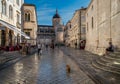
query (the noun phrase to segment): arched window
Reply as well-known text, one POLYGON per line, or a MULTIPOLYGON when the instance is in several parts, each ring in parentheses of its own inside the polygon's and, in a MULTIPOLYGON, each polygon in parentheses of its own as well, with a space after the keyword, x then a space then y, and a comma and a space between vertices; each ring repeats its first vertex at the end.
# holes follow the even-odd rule
POLYGON ((24 18, 25 16, 25 21, 30 21, 31 20, 31 16, 30 18, 31 14, 28 10, 27 12, 25 12, 24 18))
POLYGON ((13 17, 13 10, 11 4, 9 7, 9 18, 12 19, 13 17))
POLYGON ((30 21, 30 13, 28 13, 28 21, 30 21))
POLYGON ((2 2, 2 14, 6 15, 6 1, 4 0, 2 2))

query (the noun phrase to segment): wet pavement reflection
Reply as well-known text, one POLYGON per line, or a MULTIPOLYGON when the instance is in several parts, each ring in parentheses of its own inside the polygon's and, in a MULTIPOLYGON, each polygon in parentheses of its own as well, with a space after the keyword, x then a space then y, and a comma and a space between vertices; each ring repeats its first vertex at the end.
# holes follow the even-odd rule
POLYGON ((12 65, 1 71, 0 72, 0 84, 94 84, 94 82, 85 74, 81 71, 74 61, 67 56, 64 55, 62 51, 58 49, 53 49, 55 50, 48 49, 50 50, 44 50, 42 54, 40 55, 37 54, 37 53, 31 56, 25 58, 21 60, 15 64, 12 65), (69 65, 71 69, 71 73, 69 75, 66 71, 66 67, 67 63, 69 65))

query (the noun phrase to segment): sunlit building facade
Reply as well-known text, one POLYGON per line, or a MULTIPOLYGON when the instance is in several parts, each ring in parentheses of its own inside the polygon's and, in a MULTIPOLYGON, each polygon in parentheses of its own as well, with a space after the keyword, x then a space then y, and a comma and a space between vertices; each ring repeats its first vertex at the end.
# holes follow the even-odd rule
POLYGON ((59 16, 57 9, 56 12, 53 16, 52 21, 52 26, 48 25, 38 25, 37 36, 37 43, 46 44, 51 44, 52 41, 54 44, 55 45, 61 44, 60 45, 62 44, 63 46, 63 40, 64 42, 63 36, 64 34, 63 33, 64 27, 61 23, 61 19, 60 14, 59 16))
POLYGON ((82 48, 83 47, 84 49, 86 38, 86 31, 85 33, 86 29, 85 19, 86 21, 85 16, 86 8, 82 8, 80 9, 75 11, 75 12, 72 18, 66 25, 65 29, 66 31, 64 32, 67 32, 67 38, 65 38, 67 45, 71 46, 69 47, 78 48, 82 48))
POLYGON ((31 4, 23 4, 22 9, 22 24, 23 28, 22 26, 24 33, 25 33, 31 38, 29 39, 24 39, 25 42, 31 44, 32 45, 36 45, 37 41, 36 43, 37 37, 37 18, 36 14, 37 16, 36 11, 35 5, 31 4))
POLYGON ((24 1, 25 0, 0 0, 0 46, 6 46, 19 44, 21 41, 21 36, 25 36, 23 37, 27 38, 27 34, 26 36, 21 30, 21 6, 23 5, 24 1))
POLYGON ((64 36, 64 25, 62 24, 62 20, 60 19, 62 19, 58 13, 58 10, 56 10, 56 12, 53 17, 52 20, 53 27, 55 31, 55 41, 54 39, 56 46, 58 44, 59 45, 63 44, 64 38, 63 40, 64 36))

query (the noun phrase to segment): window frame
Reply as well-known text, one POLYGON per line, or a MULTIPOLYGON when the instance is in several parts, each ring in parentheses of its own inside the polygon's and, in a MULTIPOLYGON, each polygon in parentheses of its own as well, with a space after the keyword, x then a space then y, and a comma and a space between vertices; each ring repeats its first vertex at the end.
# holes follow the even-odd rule
POLYGON ((13 9, 11 5, 9 7, 9 18, 12 19, 13 19, 13 9))
POLYGON ((2 2, 2 14, 6 15, 7 13, 6 9, 7 7, 6 1, 4 0, 0 1, 2 2))

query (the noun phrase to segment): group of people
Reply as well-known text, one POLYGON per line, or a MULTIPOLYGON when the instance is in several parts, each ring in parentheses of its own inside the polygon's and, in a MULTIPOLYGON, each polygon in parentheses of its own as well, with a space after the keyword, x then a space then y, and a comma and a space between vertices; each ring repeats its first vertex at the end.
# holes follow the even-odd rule
POLYGON ((51 45, 45 44, 38 43, 37 46, 38 50, 38 54, 42 54, 43 48, 47 49, 46 50, 50 47, 50 48, 54 49, 55 45, 54 47, 54 44, 49 44, 51 45))
POLYGON ((14 46, 12 45, 7 46, 3 47, 0 47, 0 50, 9 51, 17 51, 23 48, 21 47, 23 46, 21 46, 18 44, 14 46))

